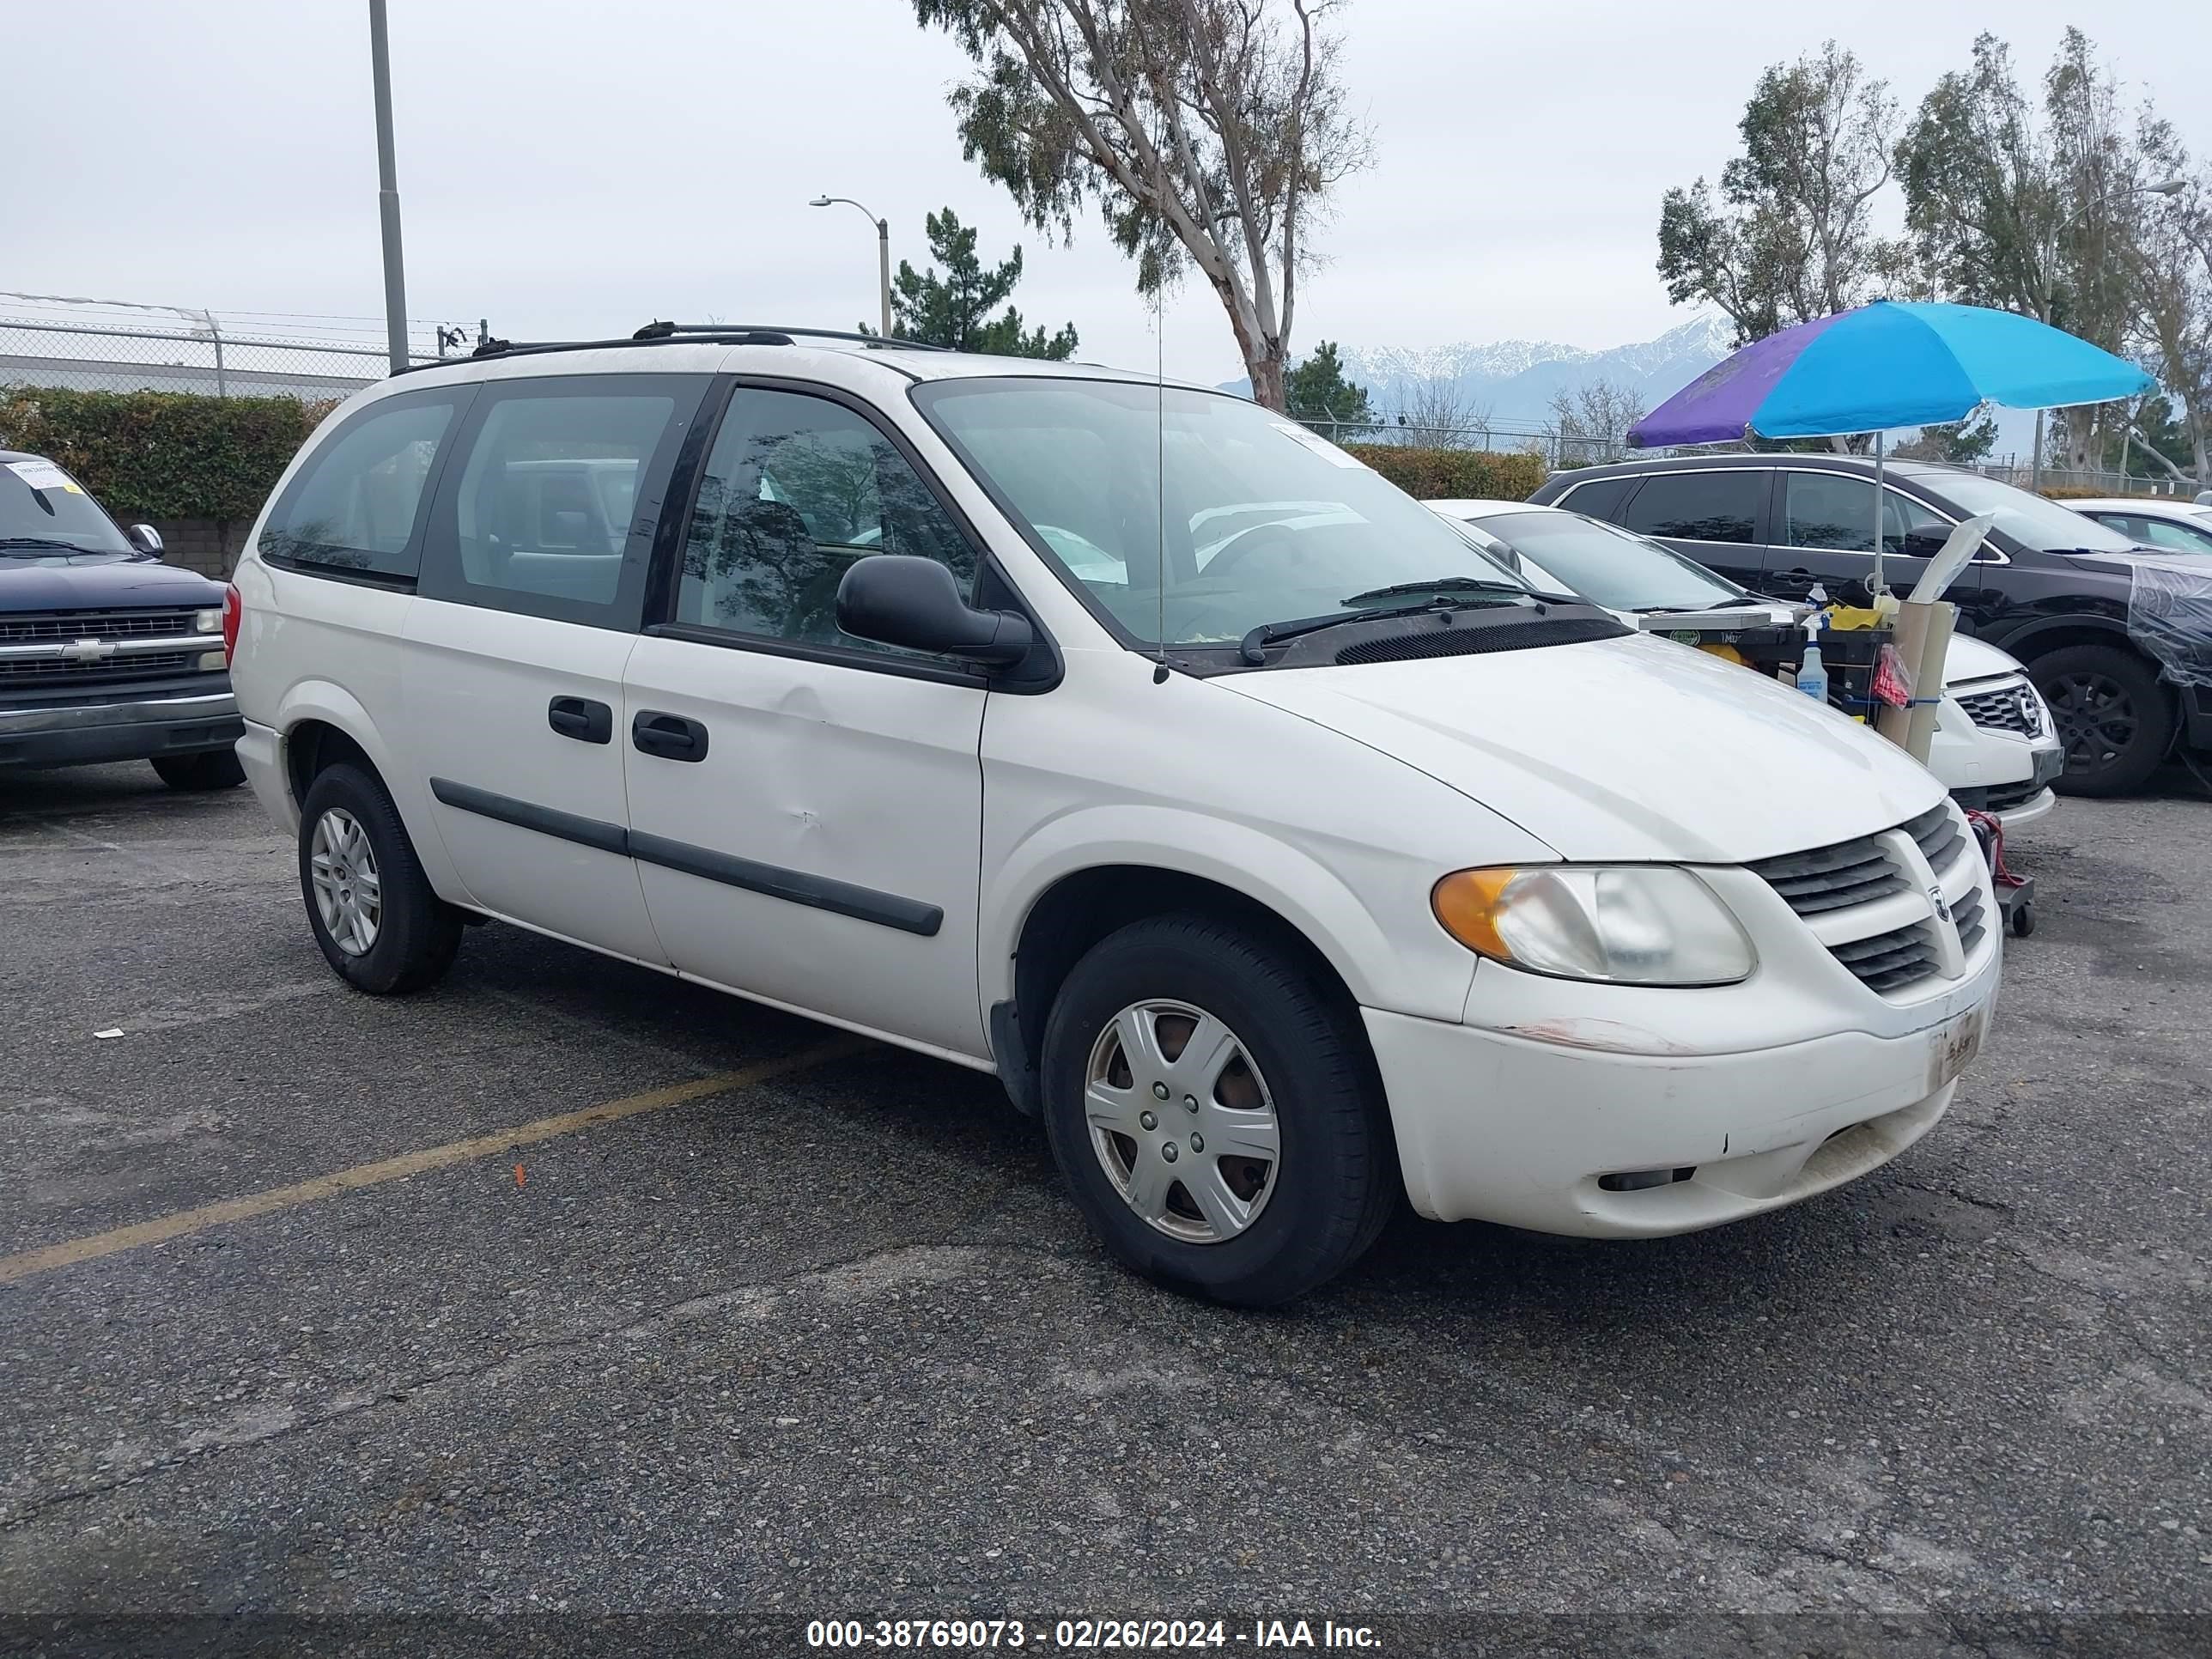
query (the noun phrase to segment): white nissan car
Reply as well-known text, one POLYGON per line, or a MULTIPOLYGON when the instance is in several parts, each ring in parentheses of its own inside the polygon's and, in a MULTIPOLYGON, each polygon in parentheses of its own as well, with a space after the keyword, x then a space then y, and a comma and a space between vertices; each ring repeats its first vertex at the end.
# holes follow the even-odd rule
POLYGON ((997 1075, 1018 1109, 1041 1116, 1074 1200, 1115 1256, 1143 1273, 1236 1304, 1280 1303, 1358 1256, 1403 1192, 1423 1214, 1610 1237, 1680 1233, 1789 1204, 1875 1170, 1932 1128, 1981 1041, 2000 978, 2000 932, 1983 860, 1937 781, 1891 745, 1790 690, 1629 629, 1600 608, 1540 597, 1426 509, 1312 433, 1242 398, 1086 367, 956 355, 801 331, 659 326, 630 343, 507 349, 395 377, 349 398, 294 460, 254 529, 227 617, 251 783, 296 842, 307 923, 332 968, 367 993, 417 990, 447 969, 471 921, 497 919, 997 1075))
MULTIPOLYGON (((1565 509, 1526 502, 1469 499, 1431 501, 1431 508, 1471 528, 1490 552, 1538 585, 1578 593, 1646 631, 1665 635, 1669 616, 1754 613, 1764 623, 1792 621, 1807 609, 1764 599, 1646 537, 1565 509)), ((1927 764, 1963 807, 1990 811, 2012 831, 2044 818, 2056 805, 2051 782, 2063 771, 2064 751, 2054 722, 2024 665, 1983 641, 1956 634, 1947 650, 1943 690, 1927 764)))

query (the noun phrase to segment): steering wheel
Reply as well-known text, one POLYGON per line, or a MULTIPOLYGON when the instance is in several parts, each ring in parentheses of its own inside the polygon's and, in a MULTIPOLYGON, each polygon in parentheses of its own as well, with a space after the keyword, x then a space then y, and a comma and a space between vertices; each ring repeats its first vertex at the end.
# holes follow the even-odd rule
POLYGON ((1262 551, 1297 551, 1297 539, 1293 532, 1278 522, 1255 526, 1233 536, 1217 550, 1202 572, 1207 578, 1237 569, 1245 559, 1262 551))

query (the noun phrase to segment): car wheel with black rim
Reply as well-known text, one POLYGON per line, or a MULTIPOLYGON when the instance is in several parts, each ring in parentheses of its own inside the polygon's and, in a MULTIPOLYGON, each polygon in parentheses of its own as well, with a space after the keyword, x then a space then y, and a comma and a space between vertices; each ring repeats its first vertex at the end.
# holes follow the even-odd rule
POLYGON ((395 806, 379 781, 356 767, 339 763, 315 775, 302 806, 299 836, 300 879, 312 930, 331 966, 356 988, 373 994, 404 994, 424 988, 443 976, 459 949, 463 914, 438 897, 424 874, 395 806))
POLYGON ((1045 1122, 1054 1155, 1079 1206, 1115 1258, 1147 1277, 1234 1304, 1266 1307, 1290 1300, 1340 1273, 1365 1249, 1391 1212, 1398 1182, 1380 1091, 1354 1012, 1325 991, 1294 952, 1212 918, 1183 915, 1133 922, 1094 946, 1074 968, 1053 1005, 1044 1046, 1045 1122))
POLYGON ((2145 783, 2167 753, 2174 731, 2174 707, 2149 662, 2126 649, 2095 644, 2062 647, 2033 660, 2030 675, 2049 707, 2065 753, 2065 769, 2053 787, 2063 794, 2107 798, 2133 793, 2145 783))

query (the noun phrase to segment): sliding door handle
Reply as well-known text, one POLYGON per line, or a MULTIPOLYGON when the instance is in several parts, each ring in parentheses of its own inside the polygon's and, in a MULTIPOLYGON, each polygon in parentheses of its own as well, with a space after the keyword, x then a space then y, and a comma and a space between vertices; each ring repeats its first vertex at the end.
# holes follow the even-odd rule
POLYGON ((703 723, 675 714, 647 709, 638 711, 632 722, 633 745, 643 753, 680 762, 703 761, 708 752, 708 732, 703 723))
POLYGON ((611 742, 612 711, 609 704, 578 696, 554 696, 548 704, 548 724, 551 730, 565 738, 602 745, 611 742))

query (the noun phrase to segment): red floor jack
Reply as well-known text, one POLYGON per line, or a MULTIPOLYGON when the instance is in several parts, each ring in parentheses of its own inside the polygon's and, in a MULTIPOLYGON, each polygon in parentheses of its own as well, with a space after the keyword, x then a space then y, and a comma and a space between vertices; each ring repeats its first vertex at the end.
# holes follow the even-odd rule
POLYGON ((1966 814, 1977 837, 1991 874, 1994 890, 2007 927, 2013 936, 2024 938, 2034 931, 2034 879, 2015 874, 2007 867, 2003 854, 2003 830, 2001 819, 1985 811, 1969 810, 1966 814))

